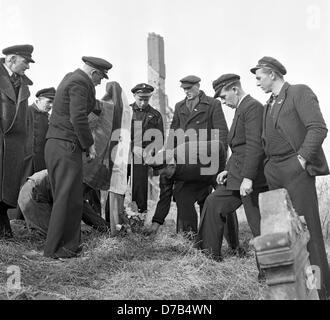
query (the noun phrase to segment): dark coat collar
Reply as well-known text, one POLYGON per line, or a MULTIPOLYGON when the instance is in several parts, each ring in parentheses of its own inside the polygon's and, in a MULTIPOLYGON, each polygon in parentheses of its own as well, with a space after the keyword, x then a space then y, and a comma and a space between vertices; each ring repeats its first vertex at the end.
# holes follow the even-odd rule
MULTIPOLYGON (((209 105, 210 104, 208 98, 205 93, 201 90, 200 91, 199 95, 200 103, 198 104, 205 104, 209 105)), ((186 105, 187 98, 185 98, 185 99, 181 101, 178 103, 181 108, 182 105, 186 105)))
MULTIPOLYGON (((14 90, 9 78, 9 75, 2 62, 0 64, 0 87, 5 94, 13 101, 16 103, 17 102, 17 98, 14 90)), ((19 102, 25 100, 30 95, 29 90, 27 86, 32 85, 33 83, 29 78, 24 75, 25 76, 21 76, 22 82, 21 88, 20 91, 18 98, 19 102)))

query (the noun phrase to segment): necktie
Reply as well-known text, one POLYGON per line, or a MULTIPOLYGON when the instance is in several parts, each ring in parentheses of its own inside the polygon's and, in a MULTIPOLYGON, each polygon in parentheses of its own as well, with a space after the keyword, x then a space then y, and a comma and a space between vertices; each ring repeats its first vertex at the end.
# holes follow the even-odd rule
POLYGON ((273 107, 275 103, 277 96, 273 94, 272 94, 268 102, 268 103, 270 106, 270 113, 272 113, 273 107))
POLYGON ((21 83, 21 78, 18 74, 14 73, 10 76, 10 80, 13 85, 13 86, 15 89, 20 87, 21 83))

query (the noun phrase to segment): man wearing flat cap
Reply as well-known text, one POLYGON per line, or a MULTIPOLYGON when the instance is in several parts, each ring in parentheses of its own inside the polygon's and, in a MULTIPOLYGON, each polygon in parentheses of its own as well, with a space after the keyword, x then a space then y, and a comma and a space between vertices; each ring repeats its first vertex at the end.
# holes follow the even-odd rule
POLYGON ((267 184, 264 176, 263 169, 264 152, 261 141, 263 110, 262 104, 243 91, 239 75, 234 74, 224 74, 213 82, 213 87, 215 91, 215 98, 220 97, 221 101, 229 107, 235 110, 235 115, 228 136, 228 143, 232 152, 225 169, 217 177, 218 186, 214 192, 207 197, 202 211, 198 234, 199 247, 212 256, 217 260, 221 260, 221 250, 224 228, 227 218, 231 215, 243 204, 248 223, 254 237, 260 236, 260 214, 258 204, 258 197, 261 192, 267 191, 267 184))
POLYGON ((34 62, 32 58, 33 45, 16 45, 1 50, 5 57, 0 60, 0 137, 1 141, 0 150, 0 239, 13 237, 7 213, 7 209, 17 207, 17 201, 23 170, 24 148, 26 137, 26 116, 30 92, 28 87, 34 83, 25 75, 25 71, 29 68, 29 64, 34 62))
POLYGON ((158 152, 163 146, 164 140, 164 130, 163 121, 161 113, 149 104, 154 88, 146 83, 142 83, 137 85, 131 90, 134 96, 135 102, 131 105, 133 112, 131 130, 132 152, 132 160, 133 160, 131 169, 132 171, 132 201, 136 202, 138 208, 140 213, 147 211, 148 199, 148 174, 149 168, 147 164, 145 164, 144 157, 151 152, 154 154, 158 152), (151 140, 145 139, 146 134, 150 133, 151 140), (149 148, 153 147, 153 151, 149 148))
MULTIPOLYGON (((49 115, 55 95, 56 90, 53 88, 47 88, 40 90, 36 93, 36 101, 27 108, 27 138, 25 146, 24 168, 21 185, 25 184, 27 178, 31 176, 35 173, 46 169, 46 165, 44 155, 45 146, 49 120, 49 115)), ((18 205, 16 215, 16 219, 22 218, 23 216, 18 205)))
POLYGON ((53 206, 43 256, 55 258, 68 258, 76 256, 79 251, 80 239, 80 228, 83 204, 83 185, 82 156, 84 152, 91 162, 96 155, 93 137, 88 122, 88 115, 96 107, 95 88, 103 78, 108 79, 107 72, 113 66, 104 59, 92 57, 83 57, 84 67, 67 74, 57 88, 53 104, 52 113, 50 117, 49 128, 46 136, 45 159, 53 196, 53 206))
MULTIPOLYGON (((174 149, 178 145, 190 141, 197 141, 204 140, 209 141, 214 140, 219 141, 227 152, 227 141, 228 127, 223 112, 221 104, 218 100, 207 96, 200 88, 200 78, 194 75, 190 75, 180 80, 186 98, 176 104, 173 119, 171 125, 169 134, 166 145, 166 149, 174 149)), ((198 218, 194 203, 198 201, 201 211, 206 198, 212 190, 212 185, 217 174, 209 179, 203 179, 199 182, 179 181, 167 180, 166 187, 162 188, 167 195, 165 196, 160 195, 160 199, 168 199, 172 192, 175 199, 177 207, 177 232, 197 232, 197 224, 198 218)), ((153 220, 152 230, 157 230, 160 222, 167 214, 166 210, 169 205, 159 206, 165 210, 156 211, 155 218, 162 218, 153 220)), ((219 168, 219 173, 224 168, 219 168)))
POLYGON ((265 174, 270 190, 281 188, 286 188, 296 212, 304 217, 310 233, 310 240, 307 246, 309 252, 311 265, 320 267, 321 273, 321 279, 316 279, 322 284, 318 294, 322 300, 330 297, 330 275, 321 226, 315 182, 315 177, 329 174, 329 168, 322 148, 322 144, 327 135, 327 128, 319 106, 318 100, 314 92, 307 86, 302 84, 296 85, 291 85, 283 79, 287 72, 285 67, 277 60, 271 57, 263 57, 251 71, 256 76, 257 84, 265 93, 272 93, 264 112, 262 141, 266 156, 265 167, 265 174))

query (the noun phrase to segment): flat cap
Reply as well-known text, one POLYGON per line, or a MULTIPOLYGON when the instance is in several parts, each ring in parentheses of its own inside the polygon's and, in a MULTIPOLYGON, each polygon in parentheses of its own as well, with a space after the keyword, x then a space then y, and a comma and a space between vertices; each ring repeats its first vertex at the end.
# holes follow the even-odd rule
POLYGON ((200 82, 202 80, 198 77, 193 75, 189 75, 180 80, 182 89, 183 88, 189 88, 196 84, 200 82))
POLYGON ((3 49, 2 52, 4 55, 8 55, 12 54, 21 56, 26 59, 29 63, 35 63, 35 62, 32 58, 32 53, 34 49, 32 45, 27 44, 25 45, 16 45, 3 49))
POLYGON ((215 93, 214 98, 215 98, 219 97, 221 92, 222 88, 230 84, 240 80, 240 76, 235 74, 223 74, 225 75, 221 75, 218 79, 214 80, 212 84, 215 91, 215 93))
POLYGON ((105 60, 101 58, 94 57, 88 56, 83 56, 82 58, 83 62, 92 67, 98 70, 102 73, 104 78, 108 79, 108 77, 107 72, 112 68, 112 64, 105 60))
POLYGON ((47 88, 39 90, 36 94, 36 96, 37 98, 42 97, 48 98, 50 99, 54 99, 56 91, 54 87, 50 87, 52 88, 47 88))
POLYGON ((135 94, 139 95, 141 97, 147 97, 151 96, 153 91, 154 91, 154 87, 151 86, 151 85, 144 83, 140 83, 142 84, 138 84, 132 89, 131 90, 132 93, 135 94))
POLYGON ((269 68, 283 75, 285 75, 287 72, 286 68, 277 60, 276 59, 271 57, 265 56, 259 60, 257 66, 249 70, 254 74, 255 74, 257 69, 264 68, 269 68))

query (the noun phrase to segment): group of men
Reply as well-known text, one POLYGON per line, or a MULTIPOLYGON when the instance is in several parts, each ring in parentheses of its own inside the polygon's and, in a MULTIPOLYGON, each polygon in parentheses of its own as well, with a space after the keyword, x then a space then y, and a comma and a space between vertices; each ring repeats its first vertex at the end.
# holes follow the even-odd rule
MULTIPOLYGON (((308 246, 311 263, 321 268, 321 283, 320 298, 330 297, 330 273, 322 234, 314 176, 330 174, 322 146, 327 130, 316 96, 307 85, 291 85, 283 79, 287 69, 273 57, 263 57, 251 71, 255 76, 259 87, 271 96, 265 107, 243 90, 239 74, 224 74, 213 82, 214 97, 207 96, 200 88, 200 78, 196 76, 187 76, 180 81, 186 97, 176 105, 169 135, 165 141, 162 115, 148 103, 155 88, 143 82, 132 89, 136 102, 131 105, 133 112, 131 136, 133 160, 132 164, 133 180, 132 200, 136 201, 140 212, 147 210, 147 180, 150 166, 160 173, 160 198, 148 234, 156 233, 168 213, 172 197, 177 204, 177 231, 192 232, 199 247, 216 259, 221 259, 221 244, 225 228, 231 246, 238 246, 236 209, 243 204, 249 225, 254 237, 260 235, 260 215, 257 195, 269 189, 286 188, 298 214, 304 216, 311 236, 308 246), (210 161, 218 158, 217 169, 203 175, 202 169, 207 169, 207 164, 201 162, 200 158, 211 153, 210 161), (236 111, 229 131, 223 112, 221 102, 236 111), (181 145, 190 155, 192 150, 197 154, 195 163, 187 161, 179 162, 181 145), (171 161, 164 163, 164 157, 158 162, 154 159, 171 149, 171 161), (149 129, 155 131, 154 137, 148 140, 143 138, 149 129), (196 201, 200 207, 200 223, 195 207, 196 201), (227 146, 231 148, 231 155, 227 162, 227 146), (217 151, 212 153, 214 146, 217 151)), ((82 160, 83 153, 91 162, 96 156, 94 140, 88 121, 88 116, 96 106, 95 87, 108 77, 107 73, 113 65, 102 58, 83 57, 84 66, 66 75, 57 88, 48 88, 37 93, 38 100, 32 107, 28 107, 29 88, 32 82, 24 73, 34 61, 32 57, 33 45, 17 45, 2 50, 5 57, 0 63, 0 138, 0 238, 11 238, 12 234, 7 209, 17 207, 18 193, 23 181, 34 172, 47 169, 49 182, 53 201, 44 251, 45 257, 66 258, 77 256, 80 250, 80 228, 83 210, 83 183, 82 160), (43 135, 38 158, 28 152, 27 136, 34 136, 34 130, 42 130, 43 135), (48 110, 52 105, 52 112, 48 122, 48 110)))

